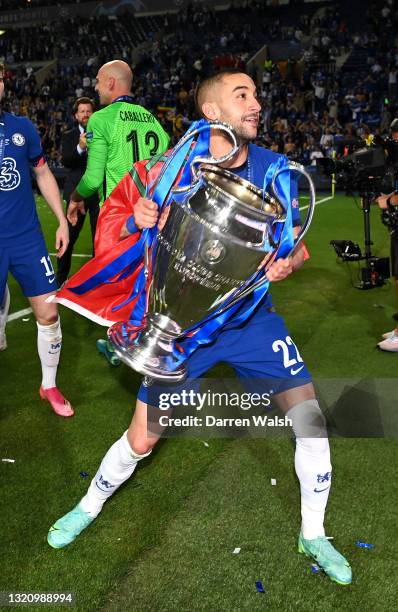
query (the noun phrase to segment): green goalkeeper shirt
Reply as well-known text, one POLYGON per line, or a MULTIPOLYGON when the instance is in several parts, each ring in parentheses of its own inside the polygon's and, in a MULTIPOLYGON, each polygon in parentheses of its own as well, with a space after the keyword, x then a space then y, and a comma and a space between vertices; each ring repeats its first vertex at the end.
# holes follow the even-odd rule
POLYGON ((155 117, 143 107, 132 103, 130 96, 124 96, 90 116, 87 126, 87 139, 88 155, 87 168, 76 189, 84 199, 98 192, 101 205, 116 185, 131 168, 134 163, 140 160, 148 159, 167 150, 169 142, 169 137, 155 117))

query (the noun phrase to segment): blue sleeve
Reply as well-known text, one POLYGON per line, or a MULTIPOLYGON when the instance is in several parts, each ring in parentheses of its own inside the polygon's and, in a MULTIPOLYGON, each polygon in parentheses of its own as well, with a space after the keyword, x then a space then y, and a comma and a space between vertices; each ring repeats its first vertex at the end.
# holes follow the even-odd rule
POLYGON ((26 134, 28 145, 28 157, 29 163, 33 166, 39 165, 44 156, 39 135, 37 130, 33 124, 30 120, 26 120, 26 134))

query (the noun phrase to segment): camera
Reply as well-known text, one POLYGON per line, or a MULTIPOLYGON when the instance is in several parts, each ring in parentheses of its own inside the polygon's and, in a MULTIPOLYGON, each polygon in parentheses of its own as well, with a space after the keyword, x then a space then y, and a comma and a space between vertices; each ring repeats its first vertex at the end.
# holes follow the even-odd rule
POLYGON ((368 143, 357 139, 341 140, 336 142, 339 148, 354 148, 353 152, 339 159, 324 158, 317 160, 327 175, 334 175, 336 184, 347 191, 356 190, 361 194, 370 193, 377 194, 394 192, 396 176, 398 172, 398 142, 389 137, 385 138, 377 136, 369 139, 368 143))
MULTIPOLYGON (((360 269, 360 281, 356 288, 369 289, 383 285, 390 276, 389 259, 372 256, 371 249, 372 242, 370 236, 370 206, 373 200, 383 193, 390 193, 395 190, 398 174, 398 141, 391 137, 371 136, 365 141, 357 139, 341 139, 334 142, 337 147, 344 154, 342 158, 336 159, 325 158, 317 160, 327 175, 334 176, 335 184, 349 193, 354 190, 358 192, 361 198, 361 205, 364 215, 365 251, 363 256, 359 245, 349 240, 332 240, 330 244, 334 247, 337 256, 345 262, 350 262, 364 260, 366 266, 360 269)), ((389 227, 390 232, 398 231, 398 206, 396 210, 382 211, 382 222, 389 227)), ((398 118, 390 126, 391 134, 398 133, 398 118)))

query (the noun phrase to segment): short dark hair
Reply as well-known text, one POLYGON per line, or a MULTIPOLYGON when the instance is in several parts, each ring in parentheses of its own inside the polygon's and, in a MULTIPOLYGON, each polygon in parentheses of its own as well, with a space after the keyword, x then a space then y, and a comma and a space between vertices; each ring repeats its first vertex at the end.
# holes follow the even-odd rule
POLYGON ((244 74, 250 76, 245 70, 236 68, 226 68, 207 76, 200 80, 196 87, 194 100, 197 113, 202 117, 204 117, 201 106, 202 106, 204 94, 208 92, 212 87, 221 81, 223 77, 228 76, 234 74, 244 74))
POLYGON ((91 98, 87 97, 79 97, 75 102, 73 106, 73 114, 77 114, 76 113, 80 104, 90 104, 94 113, 95 109, 95 104, 93 100, 91 98))

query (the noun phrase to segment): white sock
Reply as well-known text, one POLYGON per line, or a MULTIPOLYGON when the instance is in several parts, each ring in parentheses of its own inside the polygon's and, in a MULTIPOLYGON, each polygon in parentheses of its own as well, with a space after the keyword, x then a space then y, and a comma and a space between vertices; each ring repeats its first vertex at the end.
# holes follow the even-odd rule
POLYGON ((2 336, 5 332, 10 303, 10 295, 8 285, 6 285, 5 288, 3 297, 2 301, 0 305, 0 336, 2 336))
POLYGON ((59 316, 58 320, 54 323, 50 325, 42 325, 37 322, 38 333, 37 340, 38 352, 41 363, 42 371, 42 385, 43 389, 48 389, 56 386, 56 379, 57 369, 59 362, 62 343, 62 334, 59 316))
POLYGON ((313 539, 325 535, 324 524, 324 519, 331 483, 331 475, 332 469, 330 461, 330 456, 329 443, 327 438, 297 438, 296 443, 295 466, 297 476, 300 482, 301 498, 301 510, 302 522, 301 531, 305 539, 313 539))
POLYGON ((95 518, 100 513, 105 502, 133 473, 139 460, 148 456, 151 452, 141 455, 136 454, 132 449, 128 441, 126 431, 119 440, 112 445, 104 457, 96 474, 92 480, 86 495, 81 500, 79 504, 82 510, 88 513, 91 517, 95 518))
POLYGON ((325 535, 324 526, 324 517, 331 484, 331 475, 332 469, 330 459, 330 450, 324 417, 316 400, 309 400, 294 407, 287 412, 287 416, 292 419, 296 438, 295 469, 300 483, 301 497, 302 534, 305 539, 313 539, 325 535))

